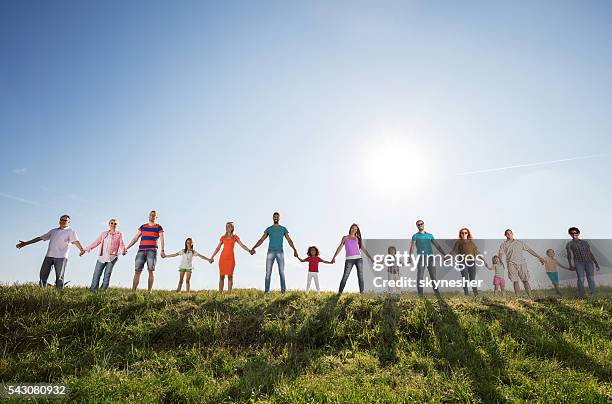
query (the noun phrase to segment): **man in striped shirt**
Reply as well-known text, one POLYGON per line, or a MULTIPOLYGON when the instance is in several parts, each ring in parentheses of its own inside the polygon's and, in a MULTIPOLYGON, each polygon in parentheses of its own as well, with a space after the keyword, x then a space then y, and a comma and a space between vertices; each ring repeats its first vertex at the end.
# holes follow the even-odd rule
POLYGON ((135 260, 135 271, 132 290, 136 290, 139 284, 141 274, 146 261, 148 272, 148 291, 152 290, 154 279, 154 274, 157 257, 157 240, 160 239, 161 249, 161 257, 165 258, 164 245, 164 236, 162 226, 156 223, 157 214, 156 210, 152 210, 149 214, 149 218, 148 222, 139 227, 138 232, 125 249, 127 250, 132 246, 140 239, 139 248, 135 260))

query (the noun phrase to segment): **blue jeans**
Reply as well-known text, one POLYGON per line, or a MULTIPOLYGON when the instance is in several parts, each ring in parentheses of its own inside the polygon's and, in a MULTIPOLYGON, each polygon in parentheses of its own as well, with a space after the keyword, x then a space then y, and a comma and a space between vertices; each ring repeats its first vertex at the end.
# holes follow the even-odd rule
MULTIPOLYGON (((476 280, 476 268, 475 264, 471 264, 473 265, 466 265, 464 269, 461 271, 462 279, 464 282, 470 280, 468 281, 472 281, 476 280)), ((468 286, 464 284, 463 289, 464 289, 464 293, 466 296, 469 295, 468 286)), ((477 287, 472 287, 474 295, 478 295, 477 287)))
MULTIPOLYGON (((424 278, 424 273, 425 267, 427 267, 429 275, 430 280, 434 281, 437 280, 436 275, 436 269, 433 263, 433 256, 428 256, 419 256, 418 260, 417 269, 417 291, 419 296, 423 296, 424 291, 421 282, 424 278)), ((439 295, 439 291, 438 288, 432 285, 433 290, 436 295, 439 295)))
POLYGON ((146 261, 148 271, 154 271, 155 269, 157 258, 157 250, 138 250, 135 260, 135 272, 142 272, 144 267, 146 261))
POLYGON ((339 289, 339 293, 342 293, 344 289, 349 276, 353 266, 356 266, 357 270, 357 274, 360 293, 363 293, 364 289, 363 268, 363 258, 358 258, 356 259, 349 259, 345 260, 344 272, 340 284, 339 289))
POLYGON ((595 292, 594 267, 593 261, 583 262, 585 261, 576 261, 575 265, 577 276, 577 280, 578 294, 581 298, 584 294, 584 284, 585 272, 587 280, 590 294, 592 296, 595 292))
POLYGON ((283 251, 268 251, 266 259, 266 264, 265 287, 265 293, 268 293, 270 289, 271 276, 272 272, 272 268, 275 260, 277 261, 279 272, 281 288, 281 292, 285 294, 286 288, 285 282, 284 265, 284 255, 283 251))
POLYGON ((118 259, 117 257, 111 261, 102 263, 97 260, 90 288, 90 290, 93 292, 97 291, 99 287, 99 283, 102 272, 104 272, 104 276, 102 284, 102 290, 107 290, 109 286, 110 279, 114 265, 115 265, 118 259))
POLYGON ((52 266, 54 267, 55 271, 56 278, 55 285, 57 288, 62 289, 64 285, 64 276, 65 270, 67 263, 67 258, 63 258, 45 257, 42 264, 40 271, 40 280, 39 282, 40 286, 46 287, 48 278, 50 274, 52 266))

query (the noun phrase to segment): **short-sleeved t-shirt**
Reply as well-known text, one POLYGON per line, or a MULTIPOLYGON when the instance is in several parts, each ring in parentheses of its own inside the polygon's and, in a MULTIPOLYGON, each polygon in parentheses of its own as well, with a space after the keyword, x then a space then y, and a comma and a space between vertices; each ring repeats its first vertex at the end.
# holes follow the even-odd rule
POLYGON ((265 231, 269 237, 269 245, 268 252, 283 252, 283 237, 288 233, 287 229, 283 226, 272 226, 268 227, 265 231))
POLYGON ((529 248, 526 244, 521 241, 514 239, 510 240, 506 240, 501 244, 499 252, 500 257, 505 254, 507 262, 511 262, 517 264, 521 264, 526 263, 525 257, 523 255, 523 251, 527 251, 529 248))
POLYGON ((305 259, 309 264, 309 268, 308 266, 309 272, 318 272, 318 265, 321 261, 321 258, 319 257, 310 257, 310 256, 305 259))
POLYGON ((193 264, 193 257, 197 255, 198 254, 195 250, 186 252, 182 248, 178 253, 181 258, 181 262, 179 266, 179 269, 194 269, 193 264))
POLYGON ((420 233, 422 232, 417 232, 412 236, 412 240, 415 241, 417 252, 417 254, 426 255, 433 255, 432 240, 434 240, 434 236, 431 234, 426 232, 420 233))
POLYGON ((62 228, 54 228, 40 237, 42 240, 49 241, 48 249, 46 255, 47 257, 58 258, 67 258, 68 256, 70 245, 71 244, 78 240, 76 232, 70 228, 60 229, 62 228))
POLYGON ((501 264, 494 264, 493 267, 494 272, 494 276, 503 278, 504 276, 504 266, 501 264))
POLYGON ((147 223, 139 227, 138 229, 141 233, 140 243, 139 247, 139 251, 153 250, 157 250, 157 241, 163 232, 162 226, 158 224, 152 226, 147 223))

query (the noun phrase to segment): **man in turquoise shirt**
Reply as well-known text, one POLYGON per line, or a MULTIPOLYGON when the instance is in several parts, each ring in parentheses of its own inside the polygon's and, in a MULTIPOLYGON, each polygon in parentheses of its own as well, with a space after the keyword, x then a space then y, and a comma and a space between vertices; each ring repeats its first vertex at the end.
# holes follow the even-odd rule
POLYGON ((255 249, 263 243, 266 238, 270 238, 266 261, 265 293, 269 293, 271 279, 272 269, 275 259, 277 262, 279 272, 281 287, 281 291, 283 294, 286 290, 284 271, 283 237, 286 238, 290 246, 297 255, 297 251, 291 239, 288 234, 288 230, 279 224, 280 220, 280 215, 278 212, 274 212, 273 217, 273 224, 267 228, 262 236, 253 247, 251 251, 253 255, 255 253, 255 249))
MULTIPOLYGON (((423 296, 423 287, 420 282, 423 280, 425 267, 428 269, 430 279, 435 282, 436 278, 436 269, 433 263, 433 252, 432 243, 444 257, 446 255, 442 248, 435 240, 433 235, 425 231, 424 225, 424 221, 419 219, 416 223, 418 232, 413 235, 410 247, 410 256, 412 257, 415 245, 419 256, 417 263, 417 291, 419 296, 423 296)), ((438 288, 433 286, 434 293, 438 296, 440 295, 438 288)))

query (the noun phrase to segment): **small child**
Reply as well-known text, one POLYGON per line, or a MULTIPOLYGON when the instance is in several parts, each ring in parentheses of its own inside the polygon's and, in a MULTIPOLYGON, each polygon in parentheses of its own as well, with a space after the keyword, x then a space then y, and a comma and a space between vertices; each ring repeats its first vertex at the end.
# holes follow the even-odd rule
POLYGON ((307 281, 306 293, 308 293, 310 288, 311 281, 314 280, 315 285, 318 295, 320 292, 318 277, 318 265, 320 262, 328 264, 331 264, 332 262, 324 260, 319 257, 319 249, 315 246, 310 246, 307 251, 307 258, 303 259, 299 257, 296 251, 295 256, 302 262, 309 262, 307 281))
POLYGON ((182 249, 176 253, 167 255, 165 255, 165 258, 170 258, 175 257, 180 255, 182 258, 179 267, 180 278, 178 283, 177 292, 181 291, 183 282, 186 274, 186 291, 190 293, 190 282, 191 274, 193 269, 193 265, 192 261, 194 256, 197 256, 211 263, 214 261, 200 254, 195 251, 193 246, 193 242, 191 238, 186 238, 184 249, 182 249))
MULTIPOLYGON (((394 281, 394 286, 392 287, 389 285, 388 289, 389 293, 396 294, 400 294, 400 288, 396 286, 400 278, 400 269, 396 262, 393 263, 395 264, 387 267, 387 273, 389 281, 394 281)), ((397 253, 397 250, 395 246, 389 246, 388 248, 387 255, 395 257, 397 253)))
POLYGON ((565 269, 570 270, 570 268, 563 265, 558 262, 555 257, 555 251, 552 249, 548 249, 544 258, 544 265, 546 273, 553 285, 557 294, 562 296, 562 294, 559 288, 559 278, 557 270, 557 265, 565 269))
POLYGON ((499 289, 500 294, 503 298, 504 293, 505 283, 504 271, 505 271, 504 265, 503 265, 499 256, 495 255, 492 259, 493 266, 488 268, 494 271, 493 283, 494 287, 494 296, 499 289))

